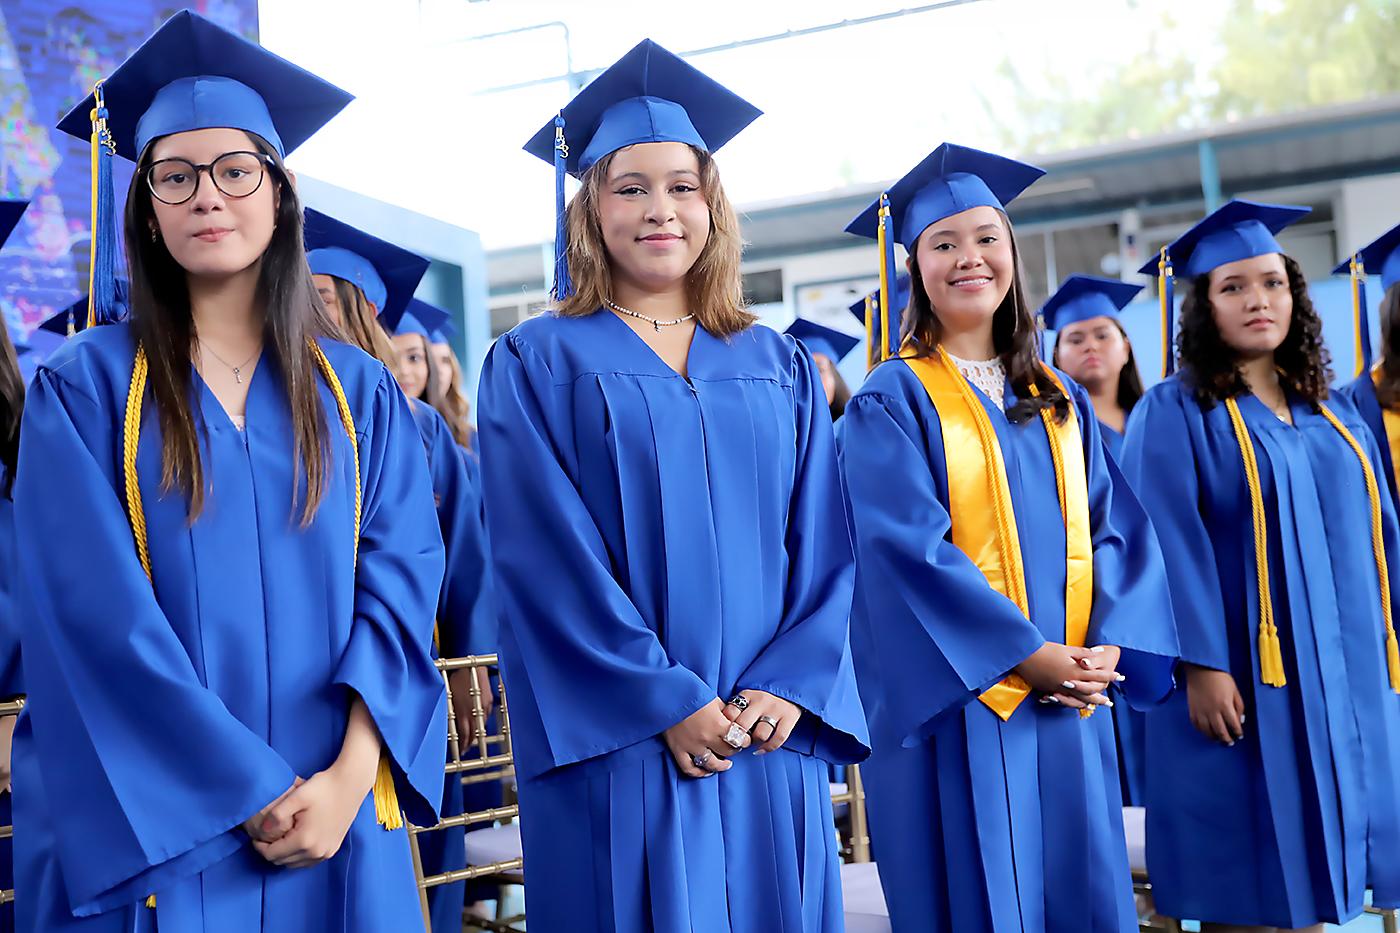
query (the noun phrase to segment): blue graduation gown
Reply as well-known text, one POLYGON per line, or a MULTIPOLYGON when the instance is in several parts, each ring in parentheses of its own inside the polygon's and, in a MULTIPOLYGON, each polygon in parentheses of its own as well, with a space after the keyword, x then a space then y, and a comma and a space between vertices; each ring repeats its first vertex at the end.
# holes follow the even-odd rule
POLYGON ((154 590, 140 567, 124 507, 120 462, 121 425, 135 348, 126 324, 88 330, 57 351, 35 375, 24 415, 16 507, 25 625, 22 640, 30 704, 15 741, 17 904, 21 931, 113 933, 152 928, 192 933, 418 931, 422 922, 405 833, 378 826, 369 794, 336 857, 308 869, 277 869, 257 855, 239 826, 293 783, 329 766, 341 748, 352 692, 364 698, 393 764, 399 801, 416 824, 433 823, 444 780, 445 698, 432 658, 431 630, 444 568, 422 448, 405 400, 385 368, 357 349, 326 340, 324 350, 342 382, 359 434, 363 506, 358 566, 354 556, 354 462, 329 390, 318 377, 330 441, 329 487, 312 524, 301 528, 288 404, 275 355, 265 352, 249 383, 246 431, 239 432, 196 373, 194 391, 203 425, 203 465, 210 490, 203 512, 191 526, 184 496, 161 493, 159 418, 153 402, 146 405, 136 465, 148 527, 154 590), (154 912, 141 905, 149 892, 159 896, 154 912))
MULTIPOLYGON (((13 502, 4 492, 8 484, 7 470, 0 465, 0 698, 9 699, 23 693, 20 669, 19 622, 15 604, 16 572, 13 502)), ((0 889, 9 890, 14 888, 13 867, 13 846, 11 838, 0 841, 0 889)), ((0 933, 6 933, 14 929, 14 903, 0 904, 0 933)), ((11 792, 7 790, 0 797, 0 826, 12 825, 11 792)))
MULTIPOLYGON (((1142 806, 1144 801, 1145 759, 1142 745, 1145 713, 1132 707, 1130 703, 1119 703, 1113 707, 1112 712, 1119 765, 1120 790, 1124 806, 1142 806)), ((1104 422, 1099 422, 1099 428, 1106 450, 1115 464, 1120 463, 1124 435, 1104 422)))
MULTIPOLYGON (((946 457, 938 414, 917 375, 902 361, 879 365, 845 410, 842 457, 853 517, 858 567, 852 635, 861 693, 870 721, 873 753, 865 769, 872 833, 893 925, 899 931, 1124 933, 1137 929, 1124 836, 1112 720, 1101 713, 1082 720, 1077 712, 1026 700, 1005 723, 976 697, 1048 640, 1065 640, 1066 544, 1050 448, 1039 417, 1015 426, 979 391, 1003 452, 1022 551, 1031 619, 989 585, 981 571, 951 540, 946 457)), ((1088 396, 1066 376, 1060 376, 1072 394, 1083 438, 1094 554, 1094 597, 1087 644, 1119 645, 1128 700, 1149 705, 1169 694, 1176 646, 1161 555, 1145 515, 1104 449, 1088 396)))
MULTIPOLYGON (((495 626, 493 615, 485 609, 487 568, 479 484, 441 414, 422 400, 408 399, 426 453, 439 527, 446 549, 446 572, 438 604, 439 652, 443 658, 494 652, 495 626)), ((465 868, 464 827, 456 827, 418 836, 424 875, 433 875, 465 868)), ((428 889, 432 931, 456 933, 461 929, 466 883, 459 882, 428 889)), ((445 775, 442 810, 452 816, 463 811, 464 791, 459 774, 445 775)))
POLYGON ((1351 403, 1366 425, 1376 443, 1385 480, 1390 490, 1392 502, 1399 501, 1390 443, 1385 427, 1382 409, 1377 398, 1371 374, 1367 371, 1337 390, 1337 394, 1351 403))
MULTIPOLYGON (((1190 723, 1185 689, 1147 719, 1147 858, 1158 908, 1169 915, 1224 923, 1298 927, 1324 921, 1338 924, 1358 915, 1368 880, 1380 905, 1400 905, 1400 696, 1388 689, 1383 626, 1363 473, 1352 450, 1322 416, 1293 399, 1291 427, 1250 394, 1238 400, 1255 449, 1268 528, 1269 574, 1287 681, 1284 689, 1261 685, 1257 655, 1258 603, 1250 503, 1239 448, 1224 404, 1203 411, 1189 388, 1176 376, 1153 388, 1136 407, 1125 444, 1124 464, 1153 519, 1167 562, 1184 661, 1232 673, 1246 706, 1245 738, 1229 748, 1200 734, 1190 723)), ((1383 470, 1378 450, 1352 405, 1337 397, 1327 403, 1367 451, 1377 474, 1383 470)), ((1395 553, 1395 517, 1388 491, 1382 494, 1387 551, 1395 553)), ((1400 595, 1394 560, 1390 565, 1392 598, 1400 595)))
POLYGON ((694 927, 741 933, 809 933, 842 929, 843 920, 826 762, 855 762, 866 754, 864 722, 850 664, 848 622, 853 570, 849 536, 825 529, 843 507, 829 415, 815 366, 791 339, 758 325, 724 340, 697 328, 690 351, 688 380, 673 372, 621 319, 602 311, 580 319, 544 316, 525 322, 495 344, 484 367, 480 394, 480 450, 518 773, 530 921, 545 931, 667 931, 694 927), (712 779, 680 776, 660 734, 706 704, 750 687, 787 698, 806 711, 785 749, 766 756, 739 754, 731 771, 712 779))

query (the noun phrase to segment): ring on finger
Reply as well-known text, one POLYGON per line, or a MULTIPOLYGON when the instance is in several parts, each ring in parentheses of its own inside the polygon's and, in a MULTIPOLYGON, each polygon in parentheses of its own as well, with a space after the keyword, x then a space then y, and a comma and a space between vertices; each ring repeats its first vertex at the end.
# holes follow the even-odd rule
POLYGON ((777 733, 778 722, 774 717, 761 715, 751 731, 751 736, 761 724, 769 727, 770 731, 767 736, 761 739, 754 734, 754 739, 764 742, 768 741, 777 733))
POLYGON ((742 712, 748 708, 749 704, 748 698, 741 694, 736 694, 728 700, 726 705, 733 705, 742 712))
POLYGON ((707 750, 701 755, 695 755, 691 757, 692 763, 695 767, 704 769, 709 761, 713 758, 714 754, 712 750, 707 750))
POLYGON ((742 749, 745 745, 749 737, 749 733, 741 726, 736 723, 732 723, 723 737, 723 741, 732 748, 736 750, 742 749))

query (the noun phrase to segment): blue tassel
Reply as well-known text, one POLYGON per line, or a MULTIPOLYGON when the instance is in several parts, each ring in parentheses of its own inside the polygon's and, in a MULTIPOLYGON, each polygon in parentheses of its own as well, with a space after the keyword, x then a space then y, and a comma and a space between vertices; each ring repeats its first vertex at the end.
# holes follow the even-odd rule
POLYGON ((567 261, 567 240, 565 190, 566 166, 569 152, 564 133, 565 121, 561 113, 555 119, 556 136, 554 154, 556 217, 553 298, 557 303, 566 300, 573 292, 567 261))
POLYGON ((91 221, 90 283, 88 325, 114 323, 120 316, 116 292, 117 241, 113 171, 114 145, 107 122, 108 115, 100 82, 94 90, 95 106, 92 112, 92 182, 93 187, 91 221))
POLYGON ((1174 305, 1174 276, 1171 261, 1164 248, 1159 263, 1159 286, 1161 290, 1161 314, 1163 334, 1163 378, 1171 376, 1175 372, 1174 305))
POLYGON ((1357 319, 1356 323, 1360 352, 1360 361, 1358 375, 1369 373, 1374 361, 1370 329, 1368 319, 1368 307, 1364 274, 1357 280, 1357 319))

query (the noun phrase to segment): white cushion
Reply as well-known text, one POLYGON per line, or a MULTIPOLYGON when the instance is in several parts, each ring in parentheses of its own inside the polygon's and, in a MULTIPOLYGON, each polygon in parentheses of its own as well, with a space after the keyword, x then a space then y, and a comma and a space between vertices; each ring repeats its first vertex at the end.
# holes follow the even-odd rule
POLYGON ((847 933, 890 933, 891 925, 876 862, 844 863, 840 866, 846 928, 847 933))
MULTIPOLYGON (((847 793, 848 789, 848 785, 843 782, 830 782, 829 790, 832 797, 847 793)), ((833 814, 838 817, 845 814, 849 810, 849 805, 843 802, 833 804, 833 814)))
MULTIPOLYGON (((523 853, 519 821, 509 824, 489 827, 470 831, 465 836, 466 857, 468 865, 485 865, 522 857, 523 853)), ((505 873, 507 877, 519 877, 522 872, 513 871, 505 873)))
POLYGON ((1145 807, 1123 807, 1123 817, 1129 864, 1132 871, 1146 874, 1147 868, 1145 849, 1145 807))

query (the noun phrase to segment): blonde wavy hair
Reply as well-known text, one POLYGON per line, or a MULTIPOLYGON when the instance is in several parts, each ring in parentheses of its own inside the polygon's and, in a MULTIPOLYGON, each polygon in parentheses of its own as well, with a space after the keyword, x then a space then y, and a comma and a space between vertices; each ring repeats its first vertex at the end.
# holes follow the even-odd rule
POLYGON ((447 384, 443 386, 438 401, 434 406, 446 421, 457 444, 466 449, 471 449, 470 403, 462 391, 463 374, 455 353, 449 355, 451 375, 447 384))
MULTIPOLYGON (((752 326, 758 318, 747 310, 743 296, 741 262, 743 242, 737 214, 723 190, 717 166, 709 154, 691 146, 699 164, 700 187, 710 211, 710 230, 708 239, 687 276, 689 308, 702 328, 718 336, 729 336, 752 326)), ((585 316, 596 312, 612 294, 611 270, 599 219, 599 202, 616 152, 599 159, 583 176, 581 189, 568 206, 566 216, 568 267, 574 290, 568 298, 554 305, 553 312, 562 316, 585 316)))
POLYGON ((398 356, 397 351, 389 335, 379 321, 375 309, 358 286, 336 276, 330 276, 333 283, 340 312, 340 328, 349 341, 382 362, 398 380, 398 356))

